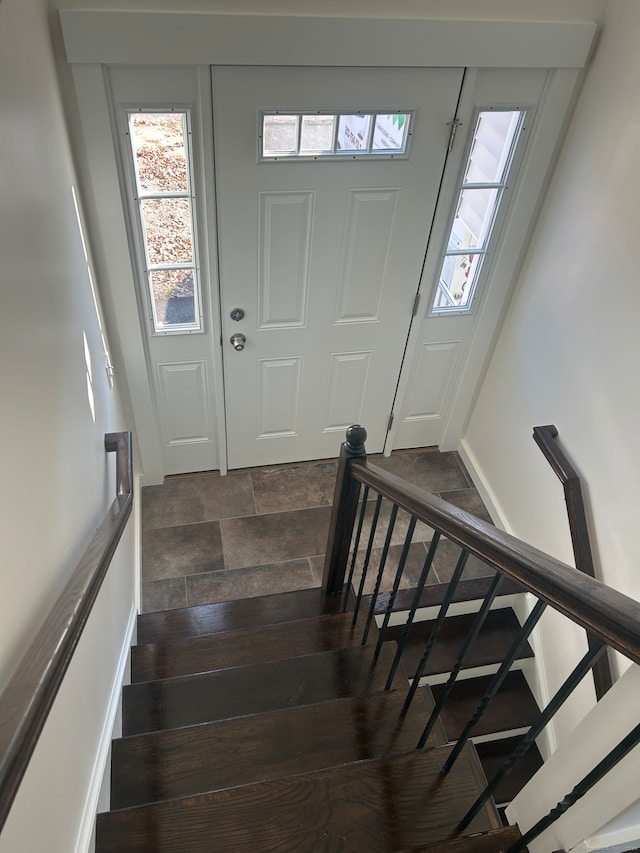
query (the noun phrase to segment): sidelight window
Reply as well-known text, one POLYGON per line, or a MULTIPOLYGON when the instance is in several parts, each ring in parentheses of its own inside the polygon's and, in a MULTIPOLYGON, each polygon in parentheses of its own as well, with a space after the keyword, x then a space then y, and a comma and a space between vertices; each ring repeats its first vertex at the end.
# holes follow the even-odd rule
POLYGON ((492 110, 481 110, 478 114, 462 179, 457 195, 451 224, 441 265, 432 309, 432 313, 448 313, 469 310, 478 287, 500 212, 504 207, 508 180, 525 115, 523 110, 492 110))
POLYGON ((195 242, 193 185, 190 146, 190 124, 188 111, 173 110, 160 112, 137 111, 128 113, 128 134, 134 166, 136 188, 135 207, 137 223, 141 233, 144 253, 143 271, 150 298, 155 333, 196 331, 201 328, 200 295, 195 242))

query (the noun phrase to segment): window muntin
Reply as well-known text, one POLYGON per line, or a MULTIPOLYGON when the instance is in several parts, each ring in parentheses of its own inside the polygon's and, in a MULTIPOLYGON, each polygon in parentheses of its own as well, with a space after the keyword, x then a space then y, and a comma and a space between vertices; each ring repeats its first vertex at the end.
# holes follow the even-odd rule
POLYGON ((262 113, 260 119, 260 160, 267 161, 290 159, 306 159, 382 157, 391 157, 406 155, 411 131, 412 113, 383 113, 358 111, 351 113, 262 113))
POLYGON ((189 140, 190 115, 187 110, 153 111, 128 112, 128 130, 136 183, 135 211, 144 249, 144 274, 151 302, 155 333, 195 331, 201 329, 200 294, 198 272, 196 263, 192 168, 189 140))
POLYGON ((502 204, 508 176, 525 114, 523 110, 481 110, 478 114, 461 184, 456 199, 453 217, 439 274, 432 310, 436 314, 470 310, 474 295, 477 289, 484 260, 489 249, 494 225, 502 204))

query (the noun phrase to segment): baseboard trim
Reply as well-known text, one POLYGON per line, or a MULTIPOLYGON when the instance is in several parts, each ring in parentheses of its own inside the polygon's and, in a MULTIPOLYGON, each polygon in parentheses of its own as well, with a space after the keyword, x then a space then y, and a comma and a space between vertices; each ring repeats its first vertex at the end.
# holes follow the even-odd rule
POLYGON ((465 466, 465 467, 491 516, 495 526, 507 533, 513 533, 509 526, 500 507, 500 504, 491 488, 487 482, 473 453, 469 448, 464 439, 461 439, 458 446, 457 450, 465 466))
POLYGON ((107 714, 105 720, 85 802, 76 845, 74 853, 90 853, 93 848, 95 821, 100 794, 108 767, 111 744, 119 714, 122 692, 122 687, 125 682, 130 651, 135 632, 138 609, 134 604, 131 609, 109 701, 107 714))
MULTIPOLYGON (((483 500, 496 526, 505 532, 517 536, 509 524, 498 500, 483 474, 475 456, 464 439, 460 439, 458 452, 475 486, 483 500)), ((539 638, 540 624, 534 630, 529 640, 534 652, 532 678, 529 670, 525 672, 529 686, 541 708, 545 708, 551 697, 539 638)), ((538 739, 538 745, 545 760, 557 748, 558 738, 553 718, 538 739)), ((533 597, 527 594, 523 608, 516 611, 522 625, 533 606, 533 597)))

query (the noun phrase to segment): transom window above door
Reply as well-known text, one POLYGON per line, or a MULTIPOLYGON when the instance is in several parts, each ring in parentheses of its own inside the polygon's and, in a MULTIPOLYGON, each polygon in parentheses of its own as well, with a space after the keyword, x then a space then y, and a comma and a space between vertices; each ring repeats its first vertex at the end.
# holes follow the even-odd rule
POLYGON ((351 159, 406 156, 411 133, 412 113, 379 113, 375 112, 331 113, 315 112, 311 113, 281 112, 262 112, 260 118, 259 145, 260 160, 266 161, 300 159, 351 159))

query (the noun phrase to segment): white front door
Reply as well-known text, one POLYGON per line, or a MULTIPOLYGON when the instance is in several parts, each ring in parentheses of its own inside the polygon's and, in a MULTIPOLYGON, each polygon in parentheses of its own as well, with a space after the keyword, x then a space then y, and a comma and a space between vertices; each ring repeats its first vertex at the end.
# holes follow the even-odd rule
MULTIPOLYGON (((383 449, 447 151, 450 127, 462 83, 462 69, 380 69, 217 67, 213 69, 213 103, 226 424, 229 468, 335 456, 348 424, 359 422, 367 426, 369 453, 383 449), (292 125, 315 112, 320 116, 351 115, 352 121, 335 128, 333 146, 342 145, 339 154, 314 154, 312 150, 328 143, 301 142, 300 130, 293 133, 293 145, 308 155, 263 156, 262 130, 264 120, 292 125), (380 136, 370 155, 344 151, 344 145, 366 145, 367 131, 355 129, 356 114, 370 115, 378 133, 384 135, 383 120, 403 116, 409 127, 406 152, 380 151, 380 136), (235 335, 245 336, 244 348, 236 350, 230 340, 235 335)), ((291 146, 289 136, 274 148, 291 146)), ((372 128, 367 139, 376 143, 372 128)))

